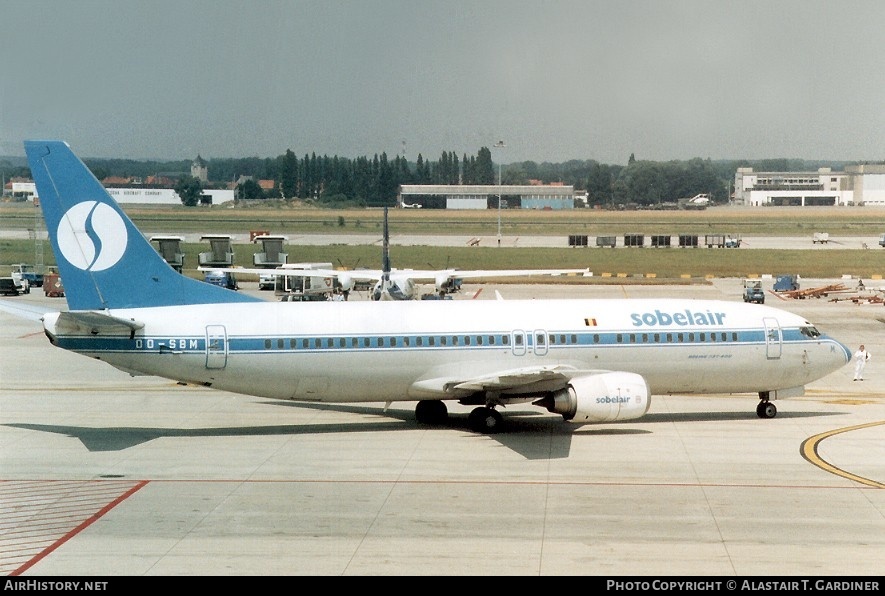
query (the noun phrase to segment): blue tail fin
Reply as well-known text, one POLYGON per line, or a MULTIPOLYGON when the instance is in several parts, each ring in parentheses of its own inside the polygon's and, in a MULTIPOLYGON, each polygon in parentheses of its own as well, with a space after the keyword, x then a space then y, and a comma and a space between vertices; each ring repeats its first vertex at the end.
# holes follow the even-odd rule
POLYGON ((25 149, 61 278, 64 282, 66 299, 71 310, 92 310, 230 302, 258 301, 259 299, 189 278, 175 271, 149 243, 99 182, 64 141, 24 141, 25 149))

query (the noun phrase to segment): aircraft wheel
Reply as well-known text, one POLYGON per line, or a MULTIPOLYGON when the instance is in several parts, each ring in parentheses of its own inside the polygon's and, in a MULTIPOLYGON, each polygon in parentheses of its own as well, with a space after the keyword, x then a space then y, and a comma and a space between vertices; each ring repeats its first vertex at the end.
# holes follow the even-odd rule
POLYGON ((415 413, 417 421, 422 424, 439 424, 446 421, 448 416, 447 408, 444 402, 437 400, 421 400, 416 406, 415 413))
POLYGON ((503 418, 501 414, 492 408, 484 407, 478 407, 473 410, 468 417, 468 424, 471 429, 476 432, 489 434, 498 433, 503 424, 503 418))
POLYGON ((777 413, 777 409, 775 405, 771 402, 763 401, 758 404, 756 410, 757 416, 761 418, 765 418, 770 419, 775 417, 777 413))

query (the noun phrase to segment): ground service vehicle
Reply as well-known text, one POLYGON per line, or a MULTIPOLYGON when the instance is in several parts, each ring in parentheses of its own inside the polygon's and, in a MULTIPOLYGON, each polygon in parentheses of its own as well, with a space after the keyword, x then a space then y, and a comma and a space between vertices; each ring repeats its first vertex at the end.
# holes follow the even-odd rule
POLYGON ((744 302, 753 303, 764 304, 765 298, 764 291, 759 287, 749 287, 745 289, 743 298, 744 302))
POLYGON ((12 265, 12 272, 14 277, 17 276, 22 280, 27 282, 28 287, 41 287, 43 284, 43 274, 36 271, 34 265, 20 263, 12 265))
POLYGON ((5 295, 19 295, 23 293, 27 293, 26 287, 19 281, 13 277, 4 277, 0 279, 0 294, 5 295))
POLYGON ((233 273, 227 271, 215 270, 209 270, 205 272, 204 281, 207 283, 232 290, 238 290, 239 288, 237 281, 233 273))
POLYGON ((761 285, 761 280, 755 279, 746 279, 743 283, 744 287, 743 296, 743 301, 747 303, 753 303, 764 304, 765 295, 761 285))

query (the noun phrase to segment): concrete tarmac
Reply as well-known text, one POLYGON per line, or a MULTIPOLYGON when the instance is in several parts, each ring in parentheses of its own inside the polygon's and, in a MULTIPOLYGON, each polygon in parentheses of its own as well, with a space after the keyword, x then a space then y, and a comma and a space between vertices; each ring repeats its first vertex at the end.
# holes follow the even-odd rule
MULTIPOLYGON (((450 404, 451 422, 442 428, 417 425, 412 404, 310 405, 241 396, 149 377, 132 377, 107 365, 51 347, 39 324, 0 313, 0 506, 0 573, 9 576, 235 576, 302 575, 333 576, 455 575, 663 577, 881 576, 885 559, 885 306, 825 299, 781 300, 770 293, 765 303, 799 313, 853 349, 863 342, 872 354, 863 382, 852 382, 852 364, 807 387, 804 397, 778 401, 776 419, 756 418, 756 395, 654 396, 647 417, 622 423, 574 426, 531 405, 504 409, 508 432, 483 436, 467 430, 467 408, 450 404)), ((725 279, 687 286, 579 285, 464 285, 457 299, 495 299, 495 289, 506 298, 673 296, 741 300, 740 280, 725 279)), ((65 307, 63 298, 45 298, 39 290, 10 300, 65 307)), ((816 280, 803 280, 802 288, 815 287, 816 280)))

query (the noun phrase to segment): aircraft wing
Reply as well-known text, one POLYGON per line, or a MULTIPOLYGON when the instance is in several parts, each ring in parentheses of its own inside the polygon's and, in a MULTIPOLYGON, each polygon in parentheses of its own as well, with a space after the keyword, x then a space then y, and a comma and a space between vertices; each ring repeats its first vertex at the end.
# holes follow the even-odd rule
POLYGON ((589 273, 589 269, 544 269, 500 270, 468 270, 464 271, 456 270, 446 270, 434 272, 427 272, 434 274, 434 278, 442 273, 448 273, 452 277, 467 279, 506 277, 556 276, 567 275, 581 275, 589 273))
POLYGON ((270 275, 292 277, 328 277, 339 278, 344 276, 356 281, 379 281, 382 276, 381 270, 365 270, 361 269, 351 270, 323 269, 299 269, 277 268, 272 269, 264 268, 252 268, 234 267, 230 268, 208 267, 199 267, 198 271, 220 271, 238 274, 270 275))
MULTIPOLYGON (((578 275, 587 273, 589 269, 527 269, 505 270, 460 270, 454 269, 432 270, 398 269, 393 267, 390 272, 391 277, 406 277, 416 282, 433 283, 441 277, 453 277, 465 279, 508 277, 578 275)), ((200 267, 199 271, 223 271, 237 274, 274 275, 296 277, 338 277, 345 276, 356 281, 377 281, 381 279, 383 274, 383 270, 361 269, 348 270, 328 269, 288 269, 282 268, 272 269, 232 267, 234 268, 200 267)))
POLYGON ((540 390, 548 391, 564 387, 573 377, 605 373, 610 371, 596 370, 580 370, 568 365, 552 364, 554 365, 533 366, 504 370, 479 377, 467 378, 451 376, 443 376, 416 381, 410 388, 410 393, 427 397, 433 396, 458 397, 481 391, 498 392, 540 390))

